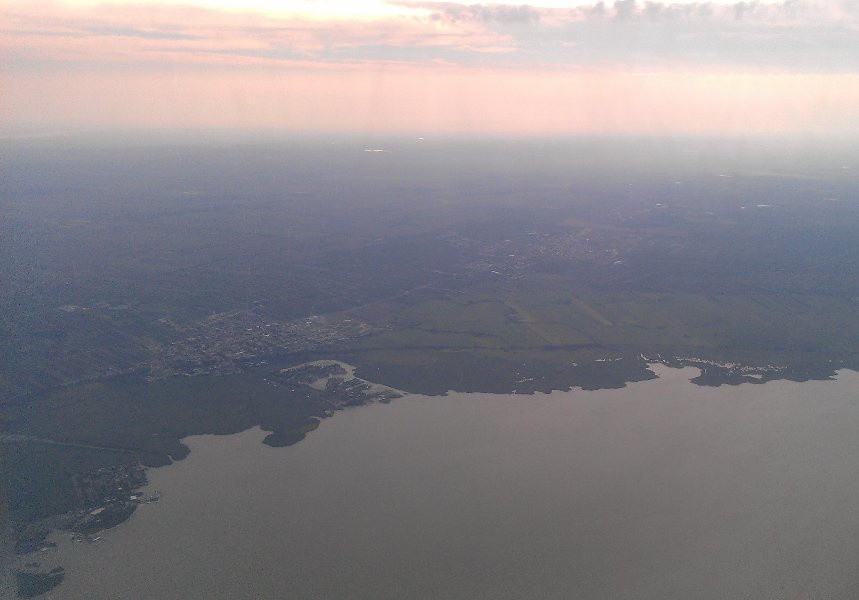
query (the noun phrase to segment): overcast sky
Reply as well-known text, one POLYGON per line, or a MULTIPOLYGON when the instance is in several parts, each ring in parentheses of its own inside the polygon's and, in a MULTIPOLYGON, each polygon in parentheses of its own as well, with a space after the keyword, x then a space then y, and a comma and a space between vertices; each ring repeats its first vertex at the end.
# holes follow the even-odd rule
POLYGON ((420 1, 231 0, 145 1, 132 2, 4 0, 0 3, 0 128, 7 134, 68 129, 224 128, 436 134, 719 133, 762 133, 859 134, 859 0, 761 2, 562 2, 551 0, 519 5, 420 1))

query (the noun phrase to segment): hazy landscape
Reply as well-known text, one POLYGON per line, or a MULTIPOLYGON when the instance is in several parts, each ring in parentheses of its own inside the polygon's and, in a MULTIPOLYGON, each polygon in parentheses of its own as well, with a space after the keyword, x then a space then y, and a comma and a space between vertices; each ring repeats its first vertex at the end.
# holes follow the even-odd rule
POLYGON ((848 147, 653 139, 514 141, 384 139, 368 145, 351 138, 283 140, 255 144, 244 140, 133 144, 106 138, 14 142, 2 184, 4 264, 2 363, 4 480, 18 552, 38 550, 57 525, 86 535, 129 518, 142 498, 131 500, 149 467, 186 457, 183 436, 238 432, 257 425, 270 432, 264 442, 277 447, 299 442, 325 418, 346 407, 395 399, 401 393, 442 394, 448 391, 500 393, 612 388, 653 377, 648 363, 699 367, 694 383, 711 386, 829 378, 840 368, 858 368, 859 208, 855 201, 857 174, 848 147), (356 365, 354 376, 331 366, 301 366, 331 358, 356 365))
POLYGON ((537 0, 527 3, 407 0, 3 0, 0 17, 0 598, 98 599, 318 598, 371 600, 793 598, 852 600, 859 595, 856 496, 859 342, 859 2, 855 0, 537 0))

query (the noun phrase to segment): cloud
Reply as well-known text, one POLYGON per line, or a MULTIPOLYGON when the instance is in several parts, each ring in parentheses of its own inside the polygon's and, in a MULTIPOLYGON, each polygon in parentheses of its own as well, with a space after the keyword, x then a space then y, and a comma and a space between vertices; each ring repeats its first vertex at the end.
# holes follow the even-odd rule
POLYGON ((430 19, 453 22, 468 21, 478 21, 486 23, 519 24, 537 23, 540 19, 540 11, 531 5, 466 4, 450 2, 419 2, 401 1, 394 4, 415 9, 424 9, 430 11, 430 19))
POLYGON ((650 0, 615 0, 609 8, 601 1, 572 8, 571 12, 581 19, 600 19, 611 16, 618 21, 650 22, 673 21, 695 22, 720 21, 752 21, 774 25, 788 23, 828 21, 832 23, 843 19, 853 13, 859 13, 859 0, 843 0, 839 2, 815 2, 804 0, 786 0, 778 1, 742 0, 731 3, 709 1, 701 2, 666 2, 650 0))
POLYGON ((79 4, 9 0, 0 9, 0 47, 8 67, 128 62, 175 64, 288 64, 303 60, 309 63, 417 62, 517 68, 557 67, 674 68, 680 65, 726 68, 859 72, 859 1, 821 2, 806 0, 775 2, 743 0, 734 3, 619 0, 566 7, 532 5, 390 0, 389 9, 362 20, 244 10, 238 11, 154 2, 146 4, 79 4))
POLYGON ((616 0, 614 3, 615 18, 622 21, 631 19, 636 14, 636 4, 635 0, 616 0))
MULTIPOLYGON (((106 5, 93 7, 56 5, 56 10, 44 11, 33 5, 14 2, 0 9, 0 20, 6 27, 0 26, 0 47, 9 48, 12 61, 49 64, 165 61, 172 64, 211 62, 215 64, 261 62, 277 63, 303 59, 313 62, 324 60, 343 62, 380 59, 398 61, 449 59, 466 54, 497 53, 508 49, 511 36, 490 30, 475 21, 435 22, 426 18, 411 18, 407 15, 358 21, 346 19, 323 19, 248 12, 231 12, 184 6, 154 5, 144 10, 139 6, 106 5)), ((515 19, 515 14, 499 11, 499 18, 515 19)))
POLYGON ((140 29, 127 27, 111 28, 113 27, 91 27, 84 30, 92 35, 114 37, 137 37, 145 39, 160 40, 190 40, 199 39, 199 36, 186 33, 182 33, 169 31, 161 31, 140 29))
POLYGON ((44 126, 214 126, 491 132, 546 133, 604 132, 852 130, 859 128, 859 1, 713 2, 600 1, 576 6, 495 4, 398 0, 362 19, 251 10, 229 10, 160 2, 77 4, 31 0, 8 0, 0 5, 0 89, 4 89, 1 128, 10 122, 44 126))

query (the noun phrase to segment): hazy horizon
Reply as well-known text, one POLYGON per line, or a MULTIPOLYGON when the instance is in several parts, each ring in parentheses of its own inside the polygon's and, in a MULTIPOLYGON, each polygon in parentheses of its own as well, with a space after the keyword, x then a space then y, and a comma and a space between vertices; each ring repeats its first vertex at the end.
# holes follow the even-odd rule
POLYGON ((368 581, 366 597, 422 598, 555 596, 680 598, 814 593, 847 598, 859 583, 849 563, 859 545, 855 471, 859 345, 859 0, 526 0, 526 4, 469 0, 5 0, 0 5, 0 255, 0 537, 0 597, 96 598, 104 574, 104 598, 127 595, 154 572, 165 597, 276 596, 285 581, 338 583, 325 597, 350 597, 368 581), (191 452, 175 470, 227 485, 230 493, 190 484, 189 526, 161 529, 143 514, 169 516, 183 486, 164 485, 165 499, 145 491, 191 452), (252 460, 197 462, 195 435, 266 432, 240 448, 252 460), (387 509, 360 469, 386 467, 394 492, 417 491, 429 519, 415 519, 407 496, 399 513, 387 509), (345 537, 329 514, 360 525, 352 504, 360 491, 399 544, 386 545, 374 525, 345 537), (313 455, 327 440, 361 467, 311 461, 295 471, 252 458, 313 455), (239 545, 250 580, 211 578, 238 561, 207 562, 225 533, 239 545), (291 507, 282 498, 338 472, 346 477, 291 507), (140 560, 133 553, 159 546, 180 548, 181 561, 159 550, 140 560), (437 490, 456 492, 448 513, 433 501, 437 490), (276 532, 283 512, 308 528, 276 532), (231 496, 238 508, 195 519, 231 496), (453 406, 454 390, 486 400, 453 406), (458 552, 447 552, 448 538, 465 533, 458 552), (108 553, 131 569, 124 571, 97 557, 108 553), (252 502, 274 498, 273 511, 252 502), (670 376, 655 380, 654 363, 670 376))
POLYGON ((0 48, 2 52, 0 130, 7 135, 72 130, 225 129, 249 132, 279 130, 297 133, 323 133, 505 136, 602 135, 775 135, 856 136, 859 132, 859 3, 853 0, 830 2, 635 2, 560 2, 545 0, 521 4, 379 0, 363 3, 199 0, 138 2, 89 0, 11 1, 1 7, 0 48))

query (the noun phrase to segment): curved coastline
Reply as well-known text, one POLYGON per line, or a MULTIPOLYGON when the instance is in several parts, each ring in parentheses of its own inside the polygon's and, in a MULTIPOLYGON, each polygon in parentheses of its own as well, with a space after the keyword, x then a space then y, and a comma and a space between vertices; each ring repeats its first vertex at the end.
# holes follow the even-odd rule
MULTIPOLYGON (((522 426, 526 428, 533 426, 534 412, 540 413, 541 408, 545 410, 546 406, 541 407, 540 403, 547 403, 556 409, 560 406, 571 405, 589 406, 593 413, 584 412, 588 419, 592 419, 599 414, 599 422, 610 425, 611 419, 620 418, 613 407, 634 407, 636 403, 649 403, 651 408, 661 419, 680 419, 680 422, 691 417, 666 412, 666 404, 671 406, 675 409, 679 406, 676 401, 658 397, 650 397, 646 392, 648 386, 670 389, 674 386, 684 386, 683 389, 691 394, 689 402, 699 408, 705 404, 701 399, 708 399, 707 402, 721 404, 723 409, 730 406, 732 410, 742 410, 742 401, 743 391, 747 391, 748 408, 751 410, 750 414, 756 419, 764 418, 766 411, 775 411, 766 419, 777 417, 779 405, 789 406, 792 411, 803 411, 803 406, 807 409, 813 409, 816 402, 830 402, 825 393, 822 399, 818 399, 816 392, 814 402, 804 399, 805 393, 800 391, 810 384, 802 384, 787 382, 777 382, 761 386, 744 386, 728 388, 711 388, 689 385, 688 381, 694 376, 694 372, 687 368, 682 370, 656 365, 655 369, 660 378, 654 381, 631 385, 625 390, 604 390, 600 392, 579 391, 569 392, 555 392, 548 394, 538 394, 529 400, 520 396, 512 397, 501 397, 489 394, 469 394, 451 393, 445 398, 425 398, 421 396, 411 396, 408 402, 409 406, 421 406, 427 408, 433 407, 433 403, 443 403, 448 406, 446 416, 440 420, 435 421, 439 426, 443 423, 451 424, 450 418, 457 419, 456 412, 451 413, 451 406, 457 406, 457 410, 462 410, 466 411, 459 416, 465 421, 452 428, 461 432, 466 425, 474 428, 467 433, 474 436, 479 440, 491 440, 491 431, 486 423, 482 423, 482 419, 495 422, 486 410, 495 411, 490 407, 484 407, 484 403, 490 400, 494 402, 493 406, 506 411, 514 407, 518 419, 525 415, 522 426), (483 409, 483 414, 479 420, 477 413, 483 409), (763 405, 758 400, 767 400, 763 405), (792 393, 780 393, 786 390, 792 393), (690 390, 701 390, 695 393, 690 390), (803 397, 793 397, 798 395, 803 397)), ((356 431, 357 423, 361 423, 361 427, 380 427, 392 438, 388 443, 377 446, 372 445, 371 440, 363 439, 362 443, 370 444, 367 448, 377 448, 367 455, 367 462, 385 456, 378 452, 392 448, 394 444, 401 443, 403 448, 409 448, 403 436, 409 434, 385 428, 379 424, 374 425, 373 421, 378 417, 385 418, 385 413, 376 412, 372 415, 365 415, 355 418, 365 411, 350 412, 350 425, 344 429, 339 424, 335 426, 342 419, 328 420, 324 421, 331 424, 319 429, 325 432, 321 441, 316 440, 319 433, 313 436, 314 442, 308 442, 297 446, 287 455, 279 455, 283 460, 295 455, 295 450, 304 459, 313 454, 320 451, 318 444, 334 444, 334 446, 328 446, 328 452, 335 452, 337 444, 335 437, 339 435, 346 436, 342 443, 348 445, 350 440, 360 439, 360 428, 356 431)), ((77 546, 73 547, 67 542, 60 542, 61 552, 70 549, 76 552, 83 551, 90 556, 86 560, 98 560, 99 553, 105 551, 107 544, 113 544, 112 538, 125 536, 126 528, 135 523, 134 529, 139 531, 139 526, 143 525, 143 521, 149 520, 151 516, 156 519, 155 513, 169 509, 169 503, 153 507, 154 511, 147 510, 133 517, 130 521, 109 533, 106 537, 106 545, 97 544, 90 546, 77 546)), ((251 441, 253 445, 258 445, 266 435, 264 431, 256 428, 244 432, 239 436, 233 436, 229 439, 235 440, 238 445, 232 449, 240 455, 249 453, 259 456, 257 452, 240 440, 251 441)), ((729 419, 725 423, 733 423, 732 427, 736 429, 732 435, 740 435, 743 442, 739 444, 740 448, 745 444, 754 444, 754 439, 745 437, 753 433, 748 429, 748 425, 739 420, 733 421, 729 419)), ((787 436, 792 428, 796 429, 797 439, 809 444, 811 440, 802 430, 802 424, 792 415, 790 418, 784 417, 787 429, 783 433, 787 436)), ((836 380, 832 387, 822 388, 817 391, 832 389, 837 386, 839 381, 846 386, 845 377, 859 386, 859 373, 843 370, 837 373, 836 380)), ((78 598, 70 591, 68 597, 62 590, 71 582, 78 580, 77 573, 79 568, 71 567, 67 579, 67 583, 57 590, 59 595, 50 594, 45 597, 70 598, 78 598)), ((211 460, 211 455, 207 458, 198 455, 196 451, 198 445, 209 439, 215 440, 216 445, 222 443, 212 438, 192 438, 185 439, 192 451, 191 457, 195 463, 198 457, 202 460, 211 460)), ((156 480, 160 477, 159 473, 167 473, 176 469, 185 470, 195 468, 193 462, 183 461, 165 469, 159 468, 152 472, 156 480)), ((202 494, 216 504, 221 493, 228 496, 232 493, 229 486, 225 487, 220 483, 216 488, 202 494)), ((835 407, 842 411, 847 411, 847 416, 852 419, 859 418, 851 406, 843 399, 832 405, 827 405, 826 409, 830 411, 835 407)), ((304 479, 299 481, 313 482, 316 478, 309 465, 298 471, 304 479)), ((250 463, 245 463, 245 468, 253 471, 247 476, 266 477, 265 468, 252 467, 250 463)), ((133 535, 118 543, 126 549, 122 551, 129 551, 129 545, 133 547, 136 542, 132 541, 134 536, 141 532, 137 531, 133 535)), ((603 484, 622 485, 611 473, 607 472, 604 476, 603 484)), ((212 477, 216 477, 219 469, 217 464, 211 464, 205 469, 212 477)), ((790 439, 781 437, 772 437, 768 434, 771 438, 768 443, 787 443, 790 439)), ((282 550, 286 547, 270 542, 260 542, 263 548, 276 547, 282 550)), ((728 451, 724 445, 727 441, 719 441, 712 447, 722 452, 728 451)), ((815 423, 819 422, 827 427, 834 426, 826 419, 821 420, 819 416, 812 419, 815 423)), ((717 464, 709 464, 710 468, 714 466, 719 477, 725 477, 726 475, 717 464)), ((516 429, 504 430, 517 439, 522 432, 516 433, 516 429)), ((253 489, 248 489, 244 492, 249 495, 245 500, 251 500, 254 496, 253 489)), ((631 438, 641 443, 647 443, 647 437, 639 437, 631 438)), ((223 460, 228 460, 229 452, 218 451, 223 460)), ((654 421, 648 421, 648 427, 662 427, 654 421)), ((834 482, 822 480, 825 485, 839 487, 834 482)), ((586 431, 572 428, 585 437, 589 435, 586 431)), ((594 438, 590 442, 600 447, 602 442, 594 438)), ((664 433, 671 434, 679 433, 668 427, 664 433)), ((634 430, 627 429, 625 424, 623 430, 627 436, 634 430)), ((173 495, 169 489, 165 489, 166 499, 173 495)), ((511 506, 506 499, 501 504, 512 510, 511 506)), ((679 437, 689 443, 688 434, 684 434, 679 437)), ((713 413, 708 410, 706 412, 707 418, 714 418, 713 413)), ((544 423, 540 426, 552 428, 558 426, 544 423)), ((518 488, 514 478, 512 490, 514 491, 521 488, 518 488)), ((247 510, 259 510, 253 508, 253 501, 248 505, 247 510)), ((267 517, 264 513, 261 518, 266 519, 274 518, 270 513, 267 517)), ((280 493, 292 494, 286 487, 280 493)), ((841 439, 838 443, 843 446, 846 442, 841 439)), ((396 421, 402 425, 410 421, 396 421)), ((621 593, 618 597, 632 597, 621 593)), ((726 456, 735 458, 731 451, 726 456)), ((652 452, 651 446, 646 446, 648 452, 652 452)), ((454 467, 457 463, 450 463, 448 467, 454 467)), ((239 529, 234 535, 242 535, 239 529)), ((430 470, 438 476, 439 471, 430 470)), ((218 438, 225 443, 227 438, 218 438)), ((241 502, 237 504, 232 500, 234 506, 239 506, 241 502)), ((686 490, 682 493, 689 494, 690 490, 686 490)), ((437 448, 435 452, 444 452, 437 448)), ((706 436, 702 443, 707 443, 706 436)), ((500 476, 503 470, 496 473, 500 476)), ((161 483, 157 483, 160 487, 164 487, 161 483)), ((384 500, 384 496, 380 496, 380 500, 384 500)), ((834 598, 843 596, 832 595, 834 598)), ((796 449, 790 449, 792 454, 796 449)), ((225 522, 223 526, 230 526, 225 522)), ((282 452, 274 449, 273 452, 282 452)), ((576 413, 563 413, 571 415, 576 413)), ((524 488, 519 491, 524 493, 524 488)), ((685 413, 681 409, 679 413, 685 413)), ((783 464, 781 468, 787 468, 783 464)), ((347 477, 346 481, 352 481, 347 477)), ((694 493, 692 497, 698 497, 694 493)), ((763 588, 757 587, 759 591, 763 588)), ((513 415, 508 415, 508 419, 513 415)), ((534 434, 538 434, 535 429, 534 434)), ((807 470, 802 472, 807 474, 807 470)), ((740 489, 745 489, 742 485, 740 489)), ((591 597, 601 597, 597 595, 591 597)), ((185 498, 189 497, 186 493, 185 498)), ((502 477, 508 477, 509 474, 502 477)), ((208 453, 207 449, 204 454, 208 453)), ((811 385, 815 385, 812 381, 811 385)), ((460 439, 459 443, 463 443, 460 439)), ((296 597, 304 597, 300 595, 296 597)))

